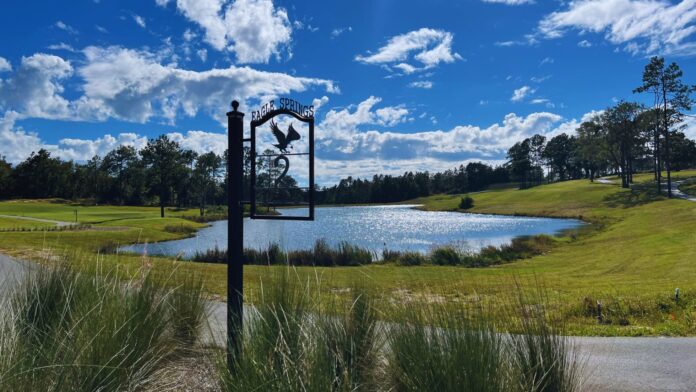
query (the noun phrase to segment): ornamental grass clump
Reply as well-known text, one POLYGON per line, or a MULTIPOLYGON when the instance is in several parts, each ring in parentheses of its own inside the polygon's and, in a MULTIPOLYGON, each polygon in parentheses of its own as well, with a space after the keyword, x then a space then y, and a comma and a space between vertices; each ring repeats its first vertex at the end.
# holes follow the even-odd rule
POLYGON ((103 271, 77 272, 63 266, 37 268, 29 272, 25 279, 13 288, 0 311, 0 390, 81 391, 141 390, 150 382, 156 371, 173 358, 180 349, 191 345, 197 339, 199 322, 204 319, 201 293, 193 281, 177 283, 170 277, 159 278, 145 271, 140 279, 129 281, 120 280, 115 274, 103 271))
POLYGON ((391 310, 394 321, 378 321, 380 301, 362 286, 343 292, 345 302, 320 302, 317 286, 302 282, 292 269, 285 269, 263 280, 263 295, 247 315, 238 354, 233 356, 232 371, 228 368, 223 350, 215 351, 220 388, 226 391, 262 390, 267 391, 453 391, 574 392, 580 389, 581 364, 570 340, 562 334, 562 326, 546 313, 544 299, 521 296, 509 298, 510 313, 493 309, 480 302, 449 303, 408 299, 391 310))
POLYGON ((247 318, 242 341, 239 347, 240 354, 234 358, 233 371, 229 372, 224 356, 220 352, 216 361, 222 389, 228 391, 264 390, 269 391, 348 391, 375 390, 376 372, 379 367, 378 359, 380 334, 373 299, 362 290, 353 290, 351 300, 337 315, 321 312, 316 294, 310 290, 310 286, 287 270, 274 275, 264 287, 263 294, 252 315, 247 318))

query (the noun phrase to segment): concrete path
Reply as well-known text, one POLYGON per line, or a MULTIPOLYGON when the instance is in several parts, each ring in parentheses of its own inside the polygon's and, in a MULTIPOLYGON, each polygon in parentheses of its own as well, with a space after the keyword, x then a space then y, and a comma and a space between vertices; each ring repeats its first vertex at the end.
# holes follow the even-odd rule
MULTIPOLYGON (((585 391, 629 391, 633 392, 654 391, 696 391, 696 338, 632 338, 574 337, 573 339, 580 351, 580 355, 586 362, 584 369, 586 376, 585 391)), ((210 302, 210 314, 209 318, 210 332, 204 335, 204 342, 224 347, 226 329, 226 305, 220 302, 210 302)), ((33 264, 19 261, 0 254, 0 296, 32 268, 33 264)), ((253 307, 245 307, 245 319, 248 319, 253 311, 253 307)))
POLYGON ((616 184, 616 181, 610 179, 606 177, 603 177, 595 179, 596 182, 603 184, 616 184))
MULTIPOLYGON (((677 188, 685 181, 681 180, 683 181, 672 181, 672 193, 673 197, 679 198, 687 200, 696 202, 696 197, 688 195, 677 188)), ((666 183, 664 183, 665 188, 666 187, 666 183)))
POLYGON ((52 220, 30 217, 25 216, 7 215, 0 215, 0 218, 9 218, 25 220, 33 221, 38 222, 49 223, 54 224, 60 227, 63 227, 72 225, 74 223, 59 221, 52 220))

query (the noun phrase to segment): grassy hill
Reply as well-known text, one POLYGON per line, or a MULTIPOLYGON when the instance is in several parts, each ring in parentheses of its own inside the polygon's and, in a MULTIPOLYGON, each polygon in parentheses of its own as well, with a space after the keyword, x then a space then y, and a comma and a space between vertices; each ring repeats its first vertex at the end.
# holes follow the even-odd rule
MULTIPOLYGON (((525 190, 501 189, 471 194, 475 204, 470 212, 580 218, 590 223, 586 229, 561 237, 549 252, 529 259, 497 267, 474 269, 459 267, 431 266, 405 267, 387 264, 358 267, 313 268, 303 267, 294 269, 298 276, 316 283, 317 290, 327 298, 327 303, 348 296, 351 287, 358 284, 371 288, 383 297, 383 318, 399 317, 390 312, 390 304, 412 301, 487 304, 502 309, 515 293, 516 285, 523 290, 535 290, 542 285, 554 309, 563 316, 572 333, 596 335, 696 335, 696 203, 683 200, 669 200, 656 194, 651 183, 639 184, 630 191, 615 185, 578 180, 539 186, 525 190), (681 300, 677 303, 673 298, 676 287, 681 289, 681 300), (597 301, 601 302, 602 321, 597 320, 597 301)), ((203 226, 179 217, 197 212, 168 210, 166 219, 157 218, 158 209, 142 207, 89 207, 42 201, 0 202, 0 214, 23 215, 56 220, 74 220, 74 209, 78 209, 79 221, 94 225, 90 230, 60 232, 0 233, 0 251, 36 260, 47 260, 45 248, 74 263, 94 263, 96 252, 107 244, 158 241, 182 237, 181 233, 167 231, 167 226, 182 225, 198 228, 203 226)), ((205 276, 207 292, 215 296, 223 296, 225 291, 225 266, 174 261, 170 258, 147 258, 125 255, 99 255, 101 262, 121 264, 123 274, 134 275, 143 267, 205 276)), ((245 294, 252 301, 260 294, 262 278, 278 267, 247 266, 245 270, 245 294)), ((439 195, 414 201, 427 210, 457 210, 461 195, 439 195)), ((677 173, 678 178, 696 176, 696 171, 677 173)), ((650 175, 639 175, 637 181, 649 181, 650 175)))

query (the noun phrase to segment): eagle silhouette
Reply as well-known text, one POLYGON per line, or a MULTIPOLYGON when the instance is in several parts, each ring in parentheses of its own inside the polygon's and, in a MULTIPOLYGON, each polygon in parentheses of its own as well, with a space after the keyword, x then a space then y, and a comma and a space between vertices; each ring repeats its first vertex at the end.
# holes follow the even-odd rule
POLYGON ((271 121, 270 127, 272 131, 278 142, 278 144, 274 144, 282 153, 288 153, 287 148, 291 147, 290 144, 294 141, 300 140, 301 138, 300 134, 295 130, 291 123, 288 129, 287 135, 282 132, 277 125, 277 124, 271 121))

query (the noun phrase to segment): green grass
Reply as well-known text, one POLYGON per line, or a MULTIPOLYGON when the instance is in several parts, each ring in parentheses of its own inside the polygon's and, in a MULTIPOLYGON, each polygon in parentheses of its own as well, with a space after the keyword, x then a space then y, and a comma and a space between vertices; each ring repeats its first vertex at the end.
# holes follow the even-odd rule
MULTIPOLYGON (((349 301, 345 293, 358 276, 384 297, 385 307, 410 301, 456 303, 474 298, 494 307, 508 298, 516 280, 521 280, 523 289, 534 286, 523 282, 539 281, 548 289, 552 304, 564 313, 569 333, 589 335, 696 335, 696 203, 657 196, 649 182, 626 191, 617 186, 578 180, 539 186, 524 190, 506 188, 470 194, 474 201, 473 213, 486 213, 579 218, 592 223, 586 229, 555 239, 553 246, 542 254, 531 258, 490 268, 471 268, 427 265, 406 267, 394 264, 328 268, 296 267, 296 271, 303 279, 323 282, 320 288, 329 304, 337 298, 349 301), (599 324, 587 304, 602 301, 612 323, 599 324), (676 305, 671 297, 678 286, 681 291, 681 301, 676 305)), ((82 264, 103 245, 161 241, 182 237, 186 234, 166 232, 165 227, 184 224, 198 227, 202 225, 175 217, 158 218, 158 208, 136 207, 100 207, 82 207, 96 230, 48 233, 0 233, 0 251, 32 259, 40 259, 47 247, 68 259, 78 258, 82 264)), ((206 292, 217 298, 225 298, 225 265, 179 262, 163 257, 145 258, 131 255, 100 255, 101 261, 120 266, 123 275, 134 275, 143 264, 152 264, 153 268, 165 272, 173 269, 182 274, 201 274, 206 292)), ((47 202, 1 202, 0 214, 15 213, 53 219, 70 214, 72 206, 47 202)), ((245 294, 250 301, 259 301, 262 278, 282 267, 246 266, 245 271, 245 294)), ((428 210, 457 210, 462 195, 439 195, 415 201, 428 210)), ((381 318, 398 318, 392 310, 386 308, 381 318)), ((635 176, 637 181, 649 181, 653 176, 649 173, 635 176)), ((696 176, 696 171, 683 171, 678 175, 685 178, 696 176)), ((191 211, 169 211, 171 215, 192 215, 191 211)))
POLYGON ((7 230, 30 229, 35 229, 51 227, 55 227, 57 224, 46 222, 41 222, 18 218, 0 217, 0 230, 7 230))

